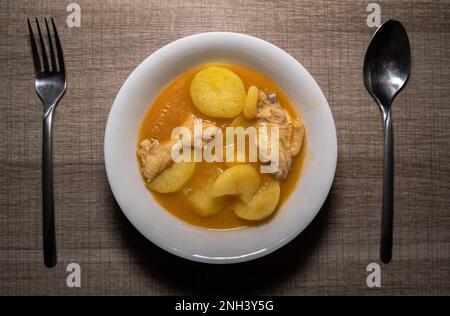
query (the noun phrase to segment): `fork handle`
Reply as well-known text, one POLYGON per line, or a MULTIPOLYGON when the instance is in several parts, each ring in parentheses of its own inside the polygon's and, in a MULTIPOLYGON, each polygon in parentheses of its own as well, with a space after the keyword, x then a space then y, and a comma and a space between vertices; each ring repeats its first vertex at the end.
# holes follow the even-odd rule
POLYGON ((384 127, 385 131, 384 154, 384 170, 383 193, 382 215, 381 232, 380 258, 383 263, 390 263, 392 256, 393 224, 393 156, 393 137, 392 118, 390 109, 383 111, 384 127))
POLYGON ((57 256, 56 251, 55 228, 54 219, 53 184, 52 163, 52 130, 54 111, 54 107, 51 107, 44 112, 43 127, 43 150, 42 155, 43 162, 42 166, 43 214, 43 238, 44 260, 45 265, 50 268, 56 265, 57 256))

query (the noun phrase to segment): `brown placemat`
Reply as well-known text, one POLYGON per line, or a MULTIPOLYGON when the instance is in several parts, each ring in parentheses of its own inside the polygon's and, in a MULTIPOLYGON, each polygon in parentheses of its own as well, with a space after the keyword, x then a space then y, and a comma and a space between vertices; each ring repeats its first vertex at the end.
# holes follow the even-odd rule
POLYGON ((382 266, 382 288, 370 290, 366 284, 366 266, 371 262, 378 262, 383 156, 383 133, 380 111, 363 86, 362 65, 364 53, 374 29, 366 25, 368 1, 184 1, 77 1, 81 8, 81 28, 63 27, 67 14, 65 1, 11 1, 0 1, 0 68, 2 75, 0 90, 0 265, 0 294, 200 294, 205 293, 294 294, 450 294, 450 127, 450 7, 447 1, 380 1, 383 21, 392 18, 402 21, 408 30, 413 51, 413 72, 408 84, 396 100, 393 109, 395 152, 395 221, 393 262, 382 266), (313 223, 293 242, 271 255, 253 262, 228 266, 212 266, 189 262, 166 253, 150 243, 135 230, 120 211, 109 188, 103 161, 103 136, 109 110, 120 86, 137 64, 159 47, 183 36, 206 31, 235 31, 257 36, 278 45, 301 62, 317 80, 329 102, 337 126, 339 155, 335 181, 325 205, 313 223), (26 24, 26 16, 54 16, 60 28, 68 74, 68 89, 57 110, 54 129, 54 171, 56 218, 59 264, 51 271, 43 266, 41 230, 41 124, 42 108, 34 90, 34 78, 26 24), (82 271, 82 288, 67 288, 66 283, 66 265, 70 262, 80 263, 82 271))

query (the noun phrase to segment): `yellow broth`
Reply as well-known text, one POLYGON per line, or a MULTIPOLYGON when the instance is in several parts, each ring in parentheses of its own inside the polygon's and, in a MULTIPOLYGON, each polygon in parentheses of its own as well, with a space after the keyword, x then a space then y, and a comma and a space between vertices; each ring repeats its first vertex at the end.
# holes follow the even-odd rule
MULTIPOLYGON (((207 117, 196 109, 191 100, 189 90, 190 84, 195 74, 207 65, 187 71, 168 84, 152 103, 149 110, 146 114, 141 126, 138 141, 148 138, 153 138, 161 141, 170 139, 171 133, 174 128, 182 125, 188 116, 192 114, 203 119, 215 121, 220 128, 229 124, 234 119, 220 119, 207 117)), ((232 199, 223 210, 216 214, 208 217, 200 217, 189 204, 182 191, 171 193, 160 193, 149 190, 157 202, 166 210, 178 218, 192 225, 215 229, 231 229, 260 224, 270 220, 271 216, 263 221, 255 222, 246 221, 236 216, 232 209, 232 199)), ((235 65, 220 65, 230 69, 240 76, 245 86, 246 92, 252 84, 265 91, 275 92, 280 103, 292 119, 301 118, 297 111, 281 88, 268 78, 260 73, 244 67, 235 65)), ((278 208, 286 201, 295 188, 299 180, 307 145, 306 136, 300 154, 294 157, 293 165, 287 178, 280 182, 280 199, 278 208)), ((190 181, 204 181, 218 168, 224 170, 228 167, 222 162, 208 163, 204 162, 196 162, 196 172, 190 181)), ((262 174, 263 181, 272 175, 262 174)))

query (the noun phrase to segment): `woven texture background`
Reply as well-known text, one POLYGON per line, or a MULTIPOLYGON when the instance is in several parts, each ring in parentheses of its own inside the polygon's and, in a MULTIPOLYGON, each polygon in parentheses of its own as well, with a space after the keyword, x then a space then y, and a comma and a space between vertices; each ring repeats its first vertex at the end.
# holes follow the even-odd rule
POLYGON ((450 294, 450 1, 380 1, 383 21, 392 18, 402 21, 408 30, 413 52, 413 72, 407 86, 394 103, 393 112, 395 151, 395 221, 393 262, 382 266, 382 288, 370 290, 366 285, 366 265, 378 261, 382 190, 383 138, 381 114, 364 87, 362 77, 363 56, 374 29, 366 25, 368 1, 209 1, 205 0, 153 1, 77 1, 81 7, 81 28, 65 27, 67 1, 48 1, 0 0, 0 69, 3 77, 0 87, 0 288, 0 294, 143 294, 148 295, 224 293, 300 295, 359 294, 370 295, 395 294, 450 294), (120 87, 129 74, 144 58, 163 45, 184 36, 205 31, 230 31, 247 33, 274 43, 299 60, 314 76, 328 99, 337 126, 339 155, 335 181, 325 205, 311 225, 295 240, 277 252, 256 261, 232 266, 212 266, 189 262, 164 252, 143 238, 125 218, 115 201, 108 184, 103 161, 103 136, 109 110, 120 87), (34 76, 26 20, 27 16, 54 16, 60 29, 68 74, 68 89, 57 110, 54 128, 54 171, 56 220, 59 263, 54 269, 47 269, 43 266, 41 228, 41 152, 42 108, 34 89, 34 76), (82 269, 82 287, 77 289, 66 287, 66 264, 78 262, 82 269))

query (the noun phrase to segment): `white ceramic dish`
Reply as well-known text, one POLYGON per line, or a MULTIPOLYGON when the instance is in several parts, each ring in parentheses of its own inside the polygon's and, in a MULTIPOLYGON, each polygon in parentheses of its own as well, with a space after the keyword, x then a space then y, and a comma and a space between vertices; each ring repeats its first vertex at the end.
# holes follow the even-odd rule
POLYGON ((214 32, 199 34, 180 39, 165 46, 146 58, 131 74, 120 89, 110 112, 106 128, 104 149, 106 169, 110 185, 117 202, 128 219, 145 237, 158 246, 174 254, 191 260, 210 263, 233 263, 247 261, 266 255, 283 246, 303 231, 316 215, 326 199, 334 177, 337 157, 337 144, 334 120, 325 97, 314 79, 300 63, 280 48, 260 39, 246 35, 235 33, 214 32), (157 204, 144 185, 138 167, 135 151, 140 125, 151 102, 168 83, 183 72, 198 65, 212 62, 217 63, 230 63, 242 65, 263 73, 276 82, 287 94, 301 113, 306 127, 308 149, 302 176, 295 191, 268 223, 260 226, 228 231, 218 231, 192 226, 176 218, 157 204))

